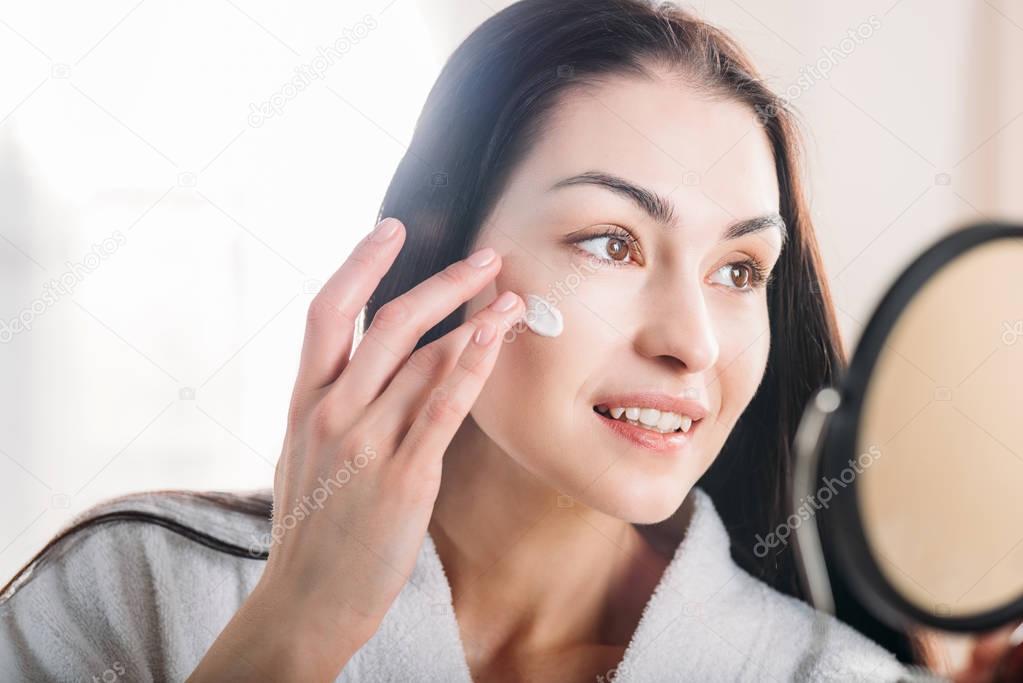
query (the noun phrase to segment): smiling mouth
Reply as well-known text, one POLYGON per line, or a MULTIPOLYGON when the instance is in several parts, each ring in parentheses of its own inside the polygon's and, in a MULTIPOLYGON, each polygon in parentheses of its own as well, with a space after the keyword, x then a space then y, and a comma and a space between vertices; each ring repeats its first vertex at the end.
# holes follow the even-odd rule
POLYGON ((648 408, 638 408, 610 407, 605 404, 599 404, 593 407, 594 412, 609 420, 627 423, 655 434, 677 434, 688 433, 700 422, 700 418, 694 419, 689 416, 673 413, 664 412, 648 408))

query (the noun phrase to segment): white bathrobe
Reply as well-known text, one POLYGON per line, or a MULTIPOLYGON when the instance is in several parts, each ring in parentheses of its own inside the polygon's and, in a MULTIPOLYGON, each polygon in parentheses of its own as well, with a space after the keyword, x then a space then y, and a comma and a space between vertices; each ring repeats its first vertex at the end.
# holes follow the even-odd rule
MULTIPOLYGON (((193 669, 256 584, 266 562, 213 549, 160 525, 132 520, 96 524, 61 541, 48 552, 48 559, 0 598, 0 681, 183 681, 193 669)), ((728 535, 708 495, 697 487, 693 515, 685 535, 647 605, 619 666, 603 675, 604 682, 639 683, 670 681, 908 681, 913 675, 889 653, 843 623, 773 589, 740 569, 730 557, 728 535)), ((373 636, 348 663, 337 681, 471 683, 447 580, 431 537, 425 536, 413 574, 373 636)), ((91 515, 118 510, 144 510, 171 517, 243 548, 266 549, 271 520, 224 510, 211 503, 163 492, 138 494, 106 502, 85 513, 91 515)))

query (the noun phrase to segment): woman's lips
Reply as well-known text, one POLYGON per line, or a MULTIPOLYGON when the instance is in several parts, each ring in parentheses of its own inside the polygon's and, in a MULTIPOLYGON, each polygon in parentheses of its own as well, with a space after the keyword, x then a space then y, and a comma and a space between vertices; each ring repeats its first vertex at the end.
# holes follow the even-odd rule
POLYGON ((678 432, 660 433, 619 420, 612 418, 593 409, 591 413, 617 435, 636 445, 658 452, 671 452, 680 450, 691 441, 702 420, 694 422, 688 432, 678 432))

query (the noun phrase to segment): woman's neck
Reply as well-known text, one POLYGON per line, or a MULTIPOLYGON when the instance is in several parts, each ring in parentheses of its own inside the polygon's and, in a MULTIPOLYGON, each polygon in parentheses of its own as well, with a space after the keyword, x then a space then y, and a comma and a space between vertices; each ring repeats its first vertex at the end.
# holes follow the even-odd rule
POLYGON ((585 643, 626 646, 643 610, 670 559, 654 550, 632 524, 585 506, 547 486, 503 452, 468 417, 456 435, 445 456, 441 486, 429 529, 450 584, 467 656, 486 658, 506 648, 545 651, 585 643))

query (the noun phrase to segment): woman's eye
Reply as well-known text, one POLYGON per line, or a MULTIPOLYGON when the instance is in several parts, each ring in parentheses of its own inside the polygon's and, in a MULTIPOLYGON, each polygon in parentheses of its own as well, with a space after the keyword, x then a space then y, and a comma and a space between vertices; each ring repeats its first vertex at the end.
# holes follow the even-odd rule
POLYGON ((630 243, 624 238, 608 235, 600 235, 581 240, 576 243, 580 248, 602 261, 609 261, 616 265, 631 263, 630 243))
POLYGON ((742 262, 728 264, 718 269, 713 275, 711 281, 718 283, 737 290, 748 290, 752 289, 759 284, 757 271, 751 263, 742 262), (715 279, 718 275, 720 279, 715 279))

